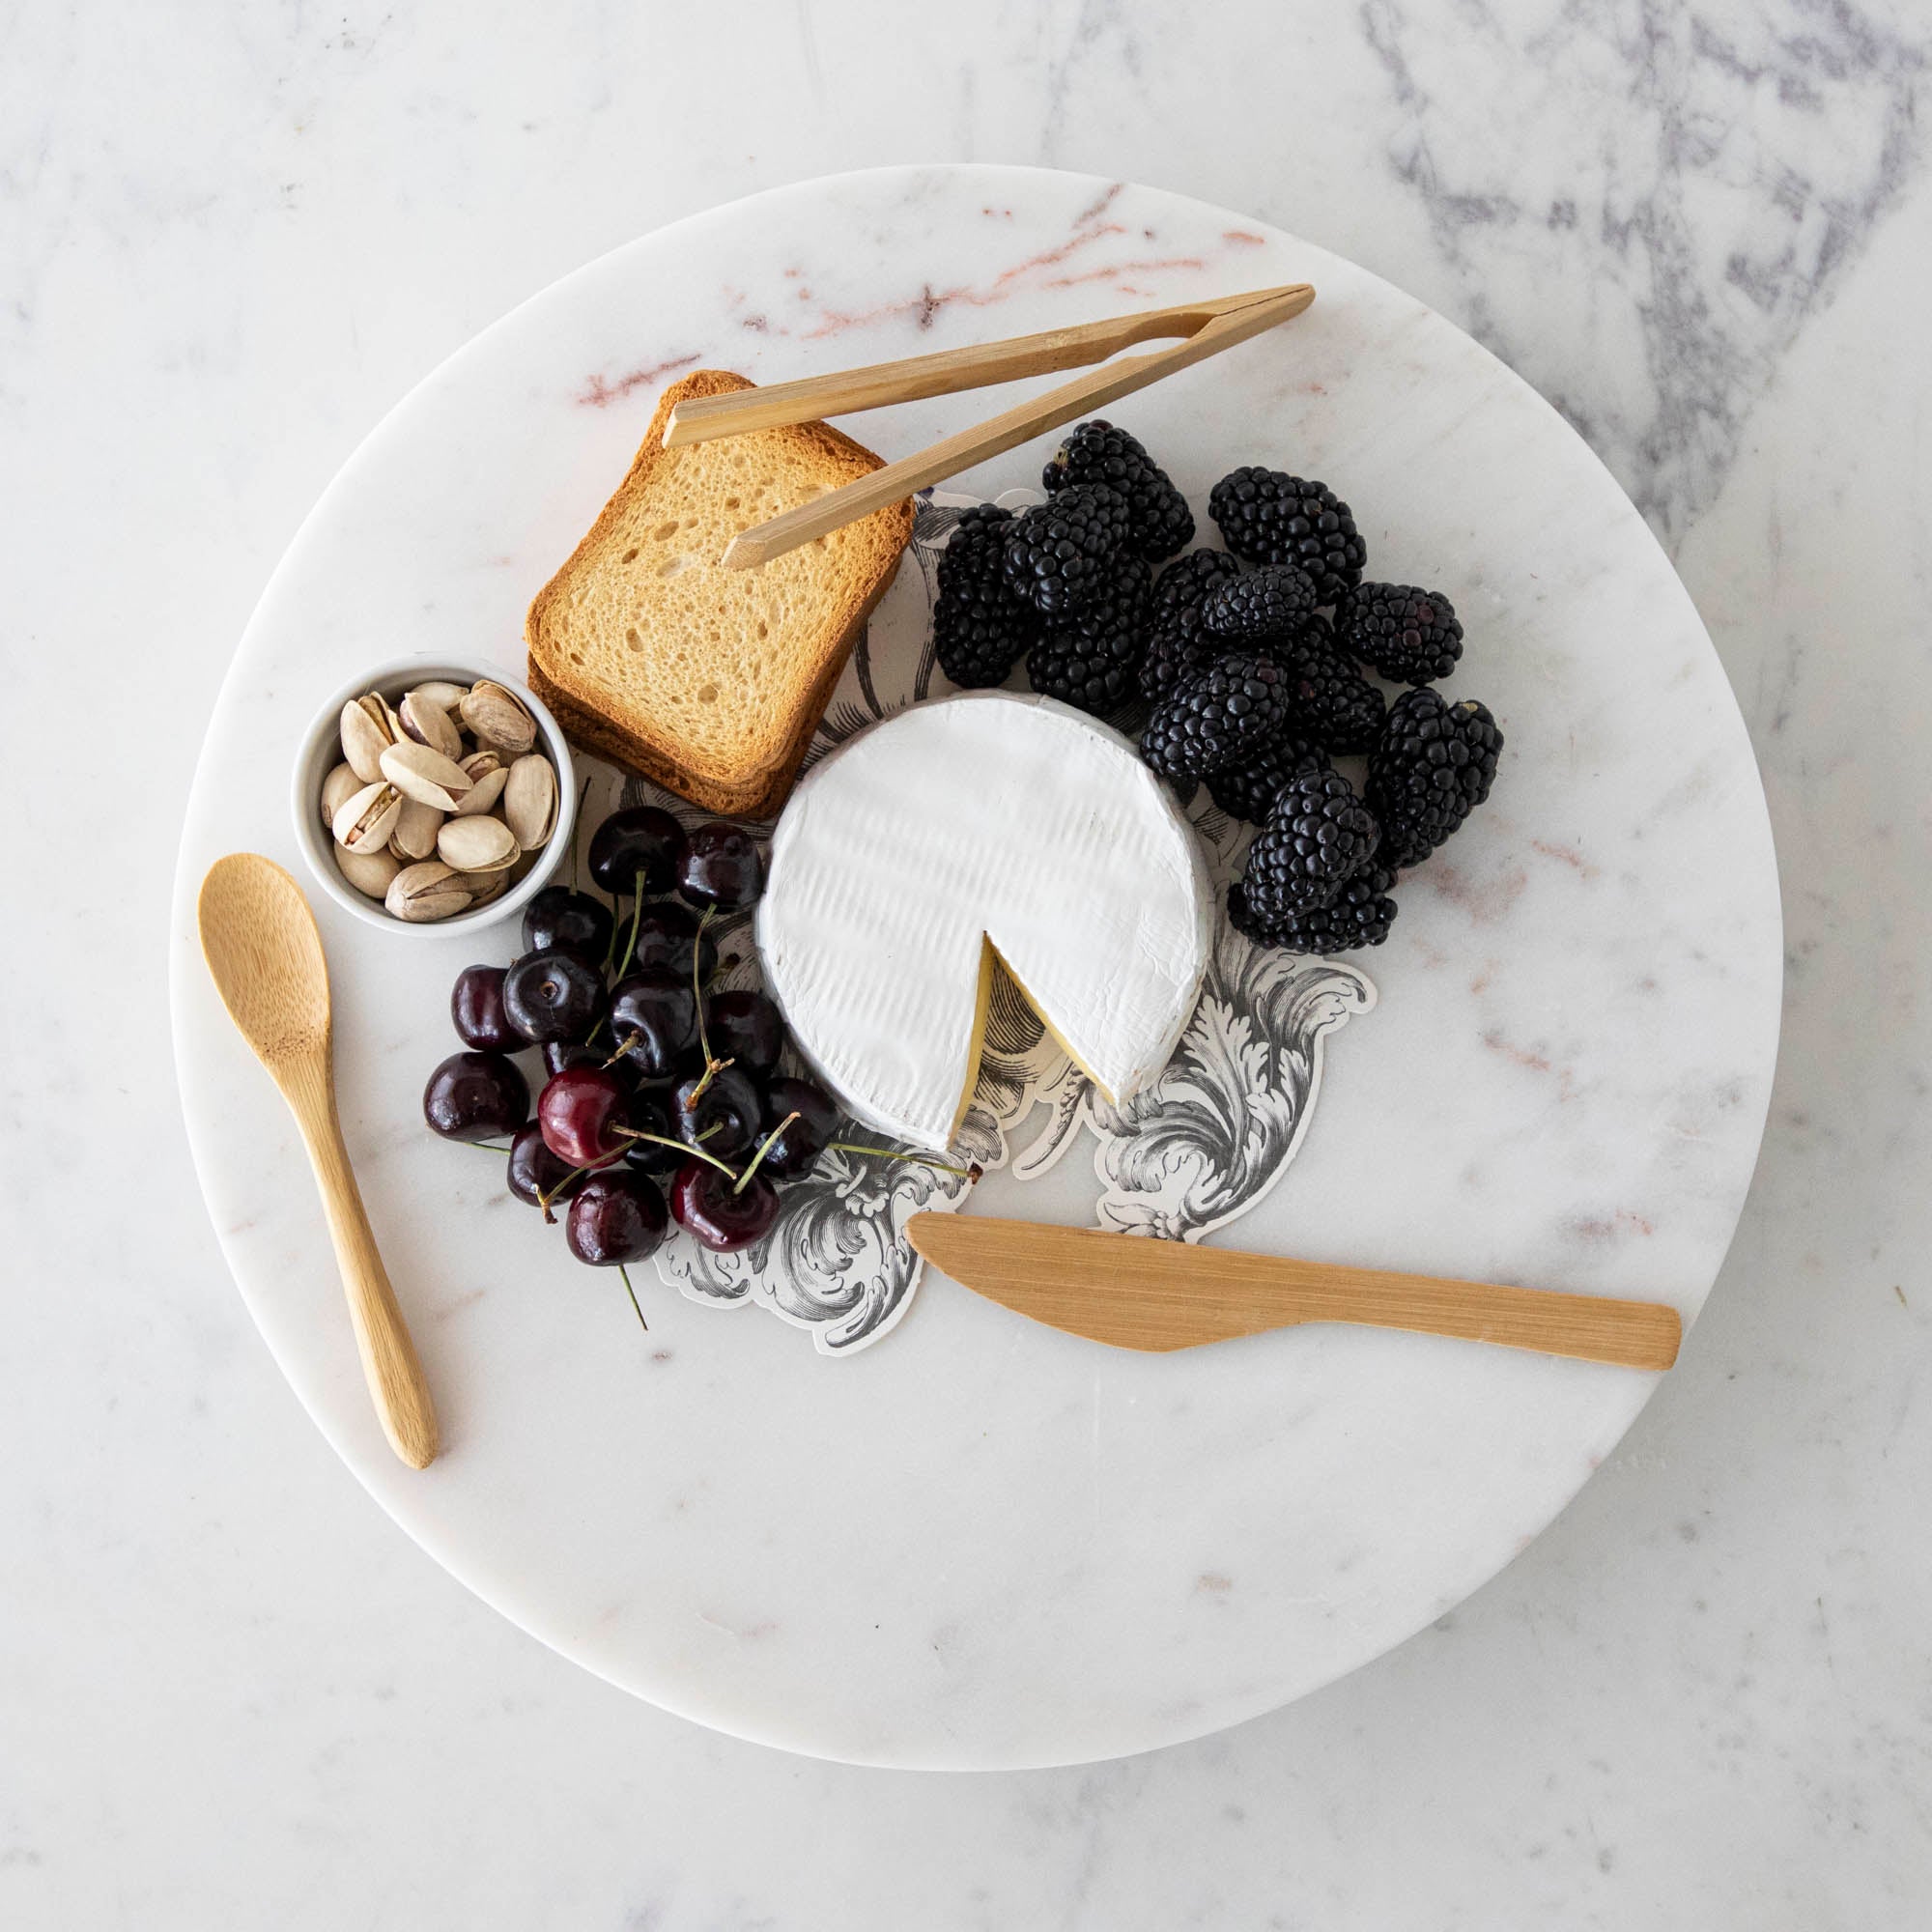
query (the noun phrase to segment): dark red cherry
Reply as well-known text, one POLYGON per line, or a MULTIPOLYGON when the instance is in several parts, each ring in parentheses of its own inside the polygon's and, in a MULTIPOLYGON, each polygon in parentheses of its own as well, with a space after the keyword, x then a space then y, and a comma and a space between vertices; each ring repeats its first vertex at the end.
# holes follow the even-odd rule
POLYGON ((451 1017, 455 1030, 466 1045, 475 1050, 509 1052, 521 1051, 528 1042, 512 1027, 504 1008, 502 991, 506 974, 503 968, 478 964, 465 969, 454 982, 451 998, 451 1017))
POLYGON ((724 821, 710 821, 688 834, 687 848, 678 869, 677 890, 682 897, 699 907, 714 906, 725 912, 753 904, 762 889, 763 869, 757 844, 742 827, 724 821))
POLYGON ((677 1172, 671 1187, 671 1211, 679 1223, 701 1244, 715 1252, 732 1252, 751 1245, 768 1234, 780 1216, 780 1195, 760 1171, 753 1173, 740 1188, 730 1176, 695 1158, 686 1162, 677 1172))
POLYGON ((569 1208, 566 1223, 566 1243, 578 1260, 591 1265, 614 1266, 645 1259, 663 1243, 668 1228, 665 1200, 657 1184, 641 1173, 622 1166, 587 1177, 569 1208))
POLYGON ((433 1070, 423 1094, 423 1113, 429 1127, 445 1138, 468 1141, 485 1141, 515 1132, 529 1117, 528 1086, 519 1067, 501 1053, 467 1050, 448 1057, 433 1070))
MULTIPOLYGON (((636 921, 637 942, 625 971, 666 970, 681 978, 688 984, 692 982, 694 944, 699 954, 698 977, 707 980, 717 965, 717 946, 708 932, 698 940, 699 918, 680 903, 667 902, 644 906, 636 921)), ((621 957, 634 923, 627 920, 617 937, 617 955, 621 957)))
POLYGON ((508 1158, 506 1180, 512 1195, 531 1206, 541 1206, 539 1196, 547 1194, 554 1199, 567 1199, 580 1188, 583 1177, 557 1156, 544 1141, 539 1123, 531 1122, 521 1128, 513 1141, 508 1158))
POLYGON ((837 1105, 818 1084, 808 1079, 785 1076, 770 1082, 763 1101, 759 1132, 760 1141, 777 1130, 787 1116, 796 1113, 799 1118, 785 1125, 765 1151, 758 1171, 778 1179, 797 1179, 809 1173, 840 1126, 842 1117, 837 1105))
POLYGON ((673 1136, 667 1097, 661 1090, 635 1092, 627 1108, 627 1124, 643 1133, 659 1136, 659 1140, 627 1140, 625 1157, 627 1164, 644 1174, 666 1174, 676 1168, 686 1156, 679 1148, 662 1144, 673 1136))
POLYGON ((571 1167, 587 1166, 622 1151, 626 1144, 614 1128, 627 1122, 628 1094, 614 1072, 605 1068, 581 1066, 568 1068, 551 1077, 539 1096, 537 1116, 544 1139, 551 1151, 571 1167))
POLYGON ((696 998, 691 980, 662 968, 629 974, 612 991, 610 1015, 613 1051, 622 1048, 629 1072, 639 1082, 668 1082, 674 1077, 679 1059, 697 1039, 696 998))
POLYGON ((526 952, 563 951, 573 953, 597 968, 604 963, 612 927, 611 909, 591 895, 560 886, 549 886, 535 894, 524 911, 522 927, 526 952))
POLYGON ((702 1074, 685 1077, 672 1091, 670 1110, 676 1133, 689 1144, 699 1147, 719 1159, 729 1161, 754 1146, 759 1116, 759 1095, 752 1078, 735 1067, 718 1069, 706 1082, 702 1074))
POLYGON ((674 889, 686 842, 683 827, 669 812, 648 806, 611 812, 593 835, 588 849, 588 867, 595 884, 613 896, 665 895, 674 889))
POLYGON ((753 990, 731 990, 713 995, 706 1007, 706 1027, 712 1054, 754 1075, 763 1075, 776 1065, 784 1039, 783 1022, 778 1008, 766 995, 753 990))
POLYGON ((603 1013, 606 996, 602 973, 571 952, 554 950, 530 953, 514 962, 505 975, 502 997, 509 1023, 526 1039, 535 1043, 584 1039, 603 1013))

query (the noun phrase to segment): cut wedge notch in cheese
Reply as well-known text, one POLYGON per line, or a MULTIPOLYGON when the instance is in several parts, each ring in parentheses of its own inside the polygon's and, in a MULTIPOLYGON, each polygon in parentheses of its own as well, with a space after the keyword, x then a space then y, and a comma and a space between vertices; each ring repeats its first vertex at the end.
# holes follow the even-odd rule
POLYGON ((794 792, 776 828, 755 930, 767 982, 803 1054, 855 1119, 923 1148, 949 1146, 977 1078, 994 954, 1069 1054, 1110 1099, 1124 1100, 1164 1066, 1195 1009, 1211 943, 1211 896, 1195 836, 1166 789, 1120 734, 1056 700, 1003 693, 974 693, 912 708, 862 731, 816 766, 794 792))

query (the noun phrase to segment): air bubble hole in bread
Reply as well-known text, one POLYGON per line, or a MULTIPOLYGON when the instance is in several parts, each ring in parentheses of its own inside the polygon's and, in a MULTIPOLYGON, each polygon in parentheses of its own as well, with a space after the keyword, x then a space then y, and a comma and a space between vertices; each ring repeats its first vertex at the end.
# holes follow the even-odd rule
POLYGON ((745 378, 699 370, 666 392, 626 477, 577 550, 531 605, 526 628, 531 684, 573 737, 712 810, 768 817, 781 805, 853 641, 891 579, 911 529, 911 504, 895 504, 751 570, 724 570, 718 561, 733 535, 880 468, 880 459, 824 424, 800 425, 666 451, 661 440, 669 411, 680 399, 750 388, 745 378))

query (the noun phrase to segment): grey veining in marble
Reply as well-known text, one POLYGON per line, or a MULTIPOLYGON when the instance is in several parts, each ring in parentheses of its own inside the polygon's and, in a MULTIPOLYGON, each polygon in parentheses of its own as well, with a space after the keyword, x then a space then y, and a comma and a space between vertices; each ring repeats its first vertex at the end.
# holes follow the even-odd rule
MULTIPOLYGON (((336 1927, 1239 1927, 1857 1931, 1917 1923, 1932 1887, 1927 1662, 1932 1033, 1923 771, 1932 737, 1932 463, 1919 318, 1932 298, 1932 189, 1918 146, 1929 23, 1919 3, 1305 8, 1254 0, 1205 10, 1006 1, 967 11, 760 0, 736 11, 737 115, 667 108, 665 74, 721 50, 716 9, 567 4, 487 17, 457 5, 83 9, 27 0, 0 33, 0 544, 11 717, 73 719, 77 662, 94 665, 87 739, 144 770, 157 805, 131 821, 118 791, 69 796, 59 838, 15 843, 0 1066, 6 1383, 0 1440, 0 1921, 30 1928, 336 1927), (915 156, 1045 162, 1159 183, 1301 231, 1387 276, 1483 336, 1570 414, 1665 534, 1731 672, 1764 769, 1783 869, 1789 964, 1780 1071, 1756 1188, 1688 1357, 1620 1450, 1530 1552, 1438 1629, 1293 1710, 1195 1746, 1082 1772, 958 1780, 813 1768, 655 1716, 523 1639, 381 1521, 297 1408, 236 1299, 193 1189, 166 1061, 160 958, 174 825, 206 711, 266 576, 347 450, 417 377, 525 294, 657 223, 786 179, 915 156), (1673 296, 1717 361, 1679 376, 1652 324, 1650 244, 1603 218, 1661 207, 1673 296), (1453 193, 1520 202, 1521 220, 1444 229, 1412 156, 1453 193)), ((44 822, 71 739, 43 733, 0 788, 44 822)))

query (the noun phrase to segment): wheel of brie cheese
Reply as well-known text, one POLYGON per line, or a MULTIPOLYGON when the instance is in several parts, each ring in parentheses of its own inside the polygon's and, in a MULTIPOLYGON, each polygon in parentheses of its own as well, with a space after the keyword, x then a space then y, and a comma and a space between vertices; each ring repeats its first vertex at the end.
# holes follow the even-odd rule
POLYGON ((777 825, 755 931, 767 983, 805 1057, 850 1113, 868 1126, 934 1151, 950 1144, 974 1091, 996 958, 1081 1068, 1111 1101, 1123 1101, 1164 1066, 1195 1009, 1211 944, 1211 895, 1195 835, 1169 793, 1121 735, 1072 708, 1044 697, 982 691, 915 707, 866 728, 820 762, 795 789, 777 825))

